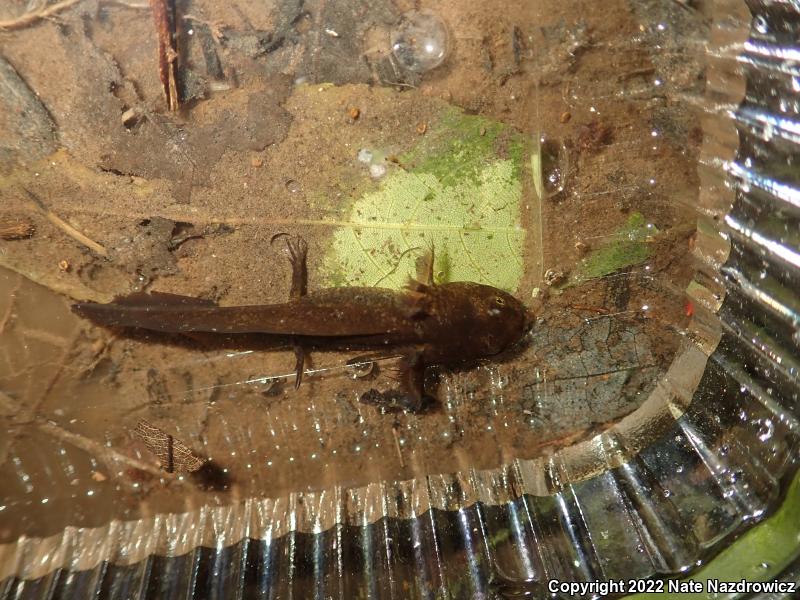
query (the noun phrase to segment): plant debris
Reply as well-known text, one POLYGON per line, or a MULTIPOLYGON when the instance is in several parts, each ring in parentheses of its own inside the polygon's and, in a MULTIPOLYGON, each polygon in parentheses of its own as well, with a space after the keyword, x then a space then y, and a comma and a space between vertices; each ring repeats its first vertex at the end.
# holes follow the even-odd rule
POLYGON ((613 140, 613 130, 608 126, 592 120, 590 123, 583 125, 578 129, 577 143, 579 150, 590 152, 597 152, 603 147, 609 145, 613 140))
POLYGON ((545 283, 549 286, 553 286, 558 284, 564 281, 566 277, 565 272, 559 269, 548 269, 544 275, 544 279, 545 283))
POLYGON ((50 211, 39 198, 29 191, 23 188, 29 198, 36 209, 40 211, 51 223, 60 229, 66 234, 103 257, 108 257, 108 252, 106 248, 88 237, 70 225, 62 219, 50 211))
POLYGON ((158 458, 162 468, 169 473, 178 472, 185 472, 189 473, 199 470, 203 465, 205 461, 197 456, 184 444, 159 428, 142 419, 138 423, 134 432, 151 452, 158 458))
POLYGON ((7 241, 11 241, 25 239, 32 237, 35 232, 35 226, 31 220, 22 216, 5 215, 0 217, 0 239, 7 241))
POLYGON ((83 0, 63 0, 52 5, 44 6, 40 9, 35 11, 26 12, 22 15, 14 19, 0 21, 0 30, 10 30, 23 28, 39 21, 50 17, 61 11, 70 7, 82 1, 83 0))
POLYGON ((176 29, 175 22, 174 3, 170 0, 150 0, 150 4, 153 14, 158 40, 158 50, 159 74, 168 108, 172 111, 179 110, 180 104, 177 82, 177 70, 178 54, 176 45, 175 34, 176 29))

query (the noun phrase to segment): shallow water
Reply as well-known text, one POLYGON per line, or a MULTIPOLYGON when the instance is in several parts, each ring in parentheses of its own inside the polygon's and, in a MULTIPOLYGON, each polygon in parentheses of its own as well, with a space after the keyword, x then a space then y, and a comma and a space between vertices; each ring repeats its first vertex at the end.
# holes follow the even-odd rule
MULTIPOLYGON (((690 274, 699 127, 683 99, 697 93, 702 68, 676 31, 682 12, 660 30, 655 16, 633 13, 625 3, 566 5, 545 0, 509 13, 501 2, 437 2, 434 10, 447 26, 449 50, 441 66, 407 72, 391 55, 390 37, 410 3, 306 3, 302 14, 289 2, 194 3, 183 10, 180 33, 185 108, 168 113, 156 72, 152 19, 147 11, 93 2, 4 39, 2 54, 18 75, 4 73, 7 83, 36 93, 1 97, 3 103, 25 102, 39 127, 39 144, 12 143, 1 164, 5 215, 36 225, 30 238, 2 242, 0 281, 0 376, 4 489, 1 538, 52 533, 67 524, 84 525, 259 496, 478 468, 539 456, 594 434, 638 408, 669 365, 693 309, 683 296, 690 274), (74 299, 103 300, 138 289, 206 297, 227 305, 282 301, 288 295, 290 269, 281 248, 268 240, 284 230, 308 239, 311 288, 350 284, 400 287, 413 264, 413 248, 434 242, 439 279, 484 281, 512 291, 535 311, 537 322, 520 353, 456 372, 430 373, 438 404, 426 414, 387 413, 358 401, 364 391, 392 386, 390 360, 368 377, 352 379, 345 354, 317 354, 300 390, 292 388, 293 353, 213 349, 98 329, 68 312, 74 299), (165 474, 132 430, 143 417, 220 467, 222 489, 202 489, 208 480, 165 474), (22 186, 41 198, 44 208, 32 205, 22 186)), ((680 34, 702 36, 700 22, 680 34)), ((17 133, 13 115, 4 126, 17 133)))

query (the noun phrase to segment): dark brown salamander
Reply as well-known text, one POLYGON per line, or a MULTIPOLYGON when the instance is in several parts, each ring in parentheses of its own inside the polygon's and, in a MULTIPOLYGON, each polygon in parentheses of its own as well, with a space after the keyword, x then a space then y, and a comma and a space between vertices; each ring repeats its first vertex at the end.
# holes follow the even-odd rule
MULTIPOLYGON (((424 397, 423 384, 425 366, 438 364, 450 366, 496 355, 520 340, 530 327, 530 316, 525 306, 510 294, 491 286, 466 282, 433 284, 433 253, 419 263, 417 277, 402 291, 365 287, 330 288, 307 294, 306 242, 298 237, 288 237, 288 249, 293 270, 290 300, 281 304, 223 307, 202 299, 159 293, 141 293, 119 298, 108 304, 79 303, 72 306, 75 312, 100 325, 179 333, 206 332, 229 336, 259 334, 284 339, 287 345, 294 347, 297 358, 297 386, 303 373, 306 349, 368 349, 382 351, 359 360, 399 356, 402 394, 387 396, 382 400, 413 410, 420 409, 424 397)), ((381 401, 381 395, 373 391, 370 399, 381 401)))

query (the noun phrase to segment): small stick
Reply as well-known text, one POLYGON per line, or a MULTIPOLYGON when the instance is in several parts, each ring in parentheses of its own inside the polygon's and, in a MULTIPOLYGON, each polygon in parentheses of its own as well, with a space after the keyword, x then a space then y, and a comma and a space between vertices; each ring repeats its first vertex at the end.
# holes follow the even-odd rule
MULTIPOLYGON (((17 280, 14 286, 6 296, 12 299, 12 300, 8 305, 5 312, 0 319, 0 335, 4 332, 7 325, 14 311, 13 311, 15 304, 16 295, 22 286, 22 280, 21 276, 17 275, 17 280)), ((2 401, 4 394, 0 391, 0 401, 2 401)), ((2 402, 0 402, 0 407, 2 407, 2 402)))
POLYGON ((167 461, 166 470, 169 474, 174 472, 174 440, 173 435, 167 434, 167 461))
POLYGON ((108 258, 108 252, 106 248, 88 237, 67 223, 48 209, 40 199, 28 190, 23 188, 37 209, 54 225, 62 230, 66 234, 95 252, 101 256, 108 258))
POLYGON ((392 429, 396 450, 398 455, 401 467, 405 469, 405 464, 402 453, 397 430, 393 425, 392 429))
POLYGON ((597 307, 592 307, 580 305, 569 305, 568 304, 569 308, 601 314, 607 314, 608 310, 603 308, 597 307))
POLYGON ((44 7, 37 11, 26 13, 19 17, 14 19, 0 21, 0 30, 10 30, 23 28, 40 20, 45 19, 82 1, 83 0, 63 0, 52 5, 44 7))
POLYGON ((175 39, 175 30, 174 7, 169 0, 150 0, 150 4, 153 14, 158 41, 159 74, 168 108, 173 111, 178 110, 180 104, 179 100, 176 75, 178 54, 175 39))
POLYGON ((96 456, 111 468, 114 462, 120 462, 138 470, 160 476, 164 475, 159 470, 147 463, 133 458, 107 447, 102 444, 84 436, 71 432, 49 421, 36 417, 34 421, 38 428, 48 434, 96 456))
POLYGON ((142 3, 137 3, 127 2, 124 0, 103 0, 107 4, 111 4, 137 10, 142 9, 147 9, 150 7, 146 2, 142 3))

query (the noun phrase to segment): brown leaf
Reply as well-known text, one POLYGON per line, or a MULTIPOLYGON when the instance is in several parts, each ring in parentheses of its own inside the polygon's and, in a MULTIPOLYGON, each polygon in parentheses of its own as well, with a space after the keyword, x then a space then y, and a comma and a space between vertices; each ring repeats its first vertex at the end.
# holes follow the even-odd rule
POLYGON ((138 422, 134 432, 140 438, 148 449, 158 458, 162 468, 168 472, 194 472, 201 468, 205 461, 197 456, 185 444, 143 419, 138 422))
POLYGON ((35 227, 31 220, 25 217, 19 216, 7 215, 5 216, 0 216, 0 239, 8 241, 19 240, 29 238, 35 233, 35 227))

